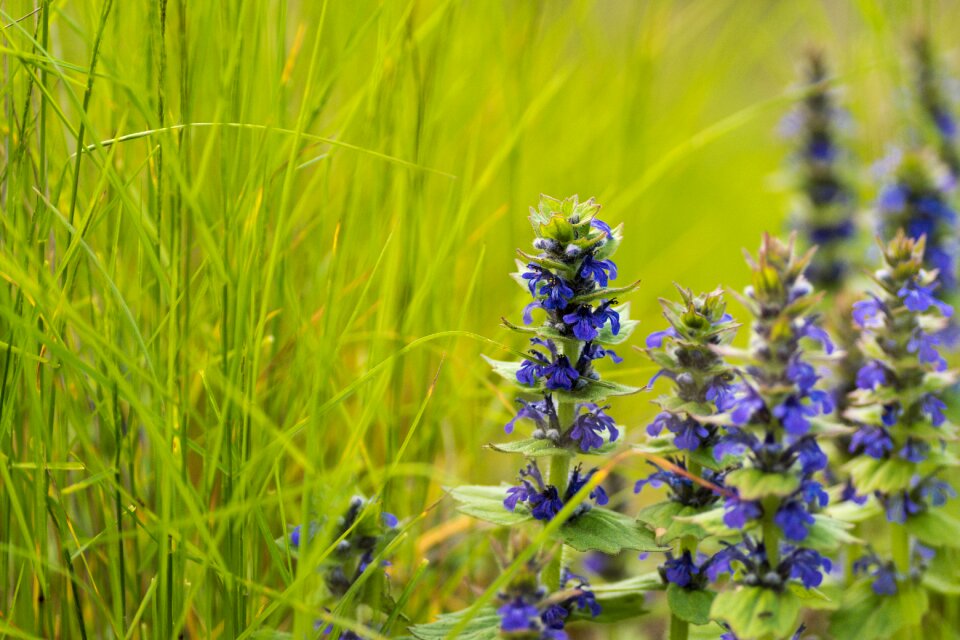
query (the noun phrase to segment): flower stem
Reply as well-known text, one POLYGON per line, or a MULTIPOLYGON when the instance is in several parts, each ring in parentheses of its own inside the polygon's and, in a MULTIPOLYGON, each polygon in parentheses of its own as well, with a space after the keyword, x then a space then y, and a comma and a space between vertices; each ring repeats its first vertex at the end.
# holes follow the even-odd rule
POLYGON ((670 623, 669 640, 688 640, 689 634, 689 623, 679 618, 675 615, 671 613, 670 623))
MULTIPOLYGON (((571 459, 569 455, 563 454, 551 456, 550 461, 547 482, 555 487, 562 498, 566 490, 569 474, 571 459)), ((548 564, 544 567, 541 577, 543 584, 551 591, 556 591, 560 589, 560 580, 562 571, 563 551, 562 546, 555 551, 548 564)), ((575 415, 575 401, 566 401, 557 396, 557 416, 562 433, 572 425, 575 415)), ((572 363, 576 363, 581 349, 581 342, 574 340, 564 340, 562 344, 563 352, 572 363)))
MULTIPOLYGON (((904 525, 893 523, 890 529, 892 558, 898 575, 898 582, 905 582, 909 579, 910 569, 910 546, 909 533, 904 525)), ((895 638, 907 640, 919 637, 917 628, 910 626, 903 626, 897 631, 895 638)))
POLYGON ((763 505, 764 513, 762 521, 762 530, 763 542, 768 562, 771 568, 775 570, 780 561, 779 554, 780 531, 774 520, 777 508, 779 504, 779 499, 775 496, 771 496, 763 501, 763 505))
MULTIPOLYGON (((570 457, 566 455, 556 455, 551 457, 548 478, 548 482, 556 487, 561 496, 565 491, 569 473, 570 457)), ((560 589, 560 580, 562 569, 562 546, 553 553, 548 564, 543 568, 541 580, 552 593, 560 589)), ((559 412, 562 418, 563 411, 559 412)))

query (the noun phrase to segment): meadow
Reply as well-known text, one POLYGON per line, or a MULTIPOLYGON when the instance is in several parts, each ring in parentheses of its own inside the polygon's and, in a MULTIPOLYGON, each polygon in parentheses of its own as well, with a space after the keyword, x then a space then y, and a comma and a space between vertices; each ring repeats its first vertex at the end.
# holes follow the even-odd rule
MULTIPOLYGON (((945 75, 960 79, 960 6, 950 1, 742 1, 256 0, 123 2, 116 0, 7 0, 0 6, 3 110, 0 184, 0 638, 410 638, 410 627, 497 597, 496 579, 524 571, 512 552, 534 544, 543 528, 530 523, 502 529, 465 515, 448 493, 454 487, 515 481, 521 461, 490 449, 517 411, 513 390, 480 357, 508 360, 527 350, 527 340, 500 322, 518 323, 531 296, 514 282, 516 247, 531 252, 530 212, 541 196, 596 198, 604 222, 624 227, 616 258, 620 285, 641 281, 629 298, 637 332, 617 349, 624 363, 605 369, 604 380, 643 388, 660 368, 643 353, 646 335, 667 327, 658 298, 679 300, 674 282, 695 291, 742 291, 752 280, 742 250, 756 254, 764 231, 786 239, 797 194, 782 119, 806 94, 802 73, 809 48, 822 48, 837 101, 849 113, 843 134, 858 234, 843 251, 860 270, 881 267, 874 210, 881 187, 875 166, 892 148, 921 144, 932 135, 917 102, 909 41, 924 29, 945 75), (389 560, 388 577, 349 581, 333 596, 328 571, 338 544, 363 528, 363 567, 389 560), (363 513, 341 530, 336 520, 353 509, 363 513)), ((634 607, 644 615, 607 624, 571 624, 570 638, 667 638, 671 610, 655 585, 634 607)), ((906 625, 900 637, 960 638, 960 586, 946 577, 925 618, 906 625)), ((660 387, 611 401, 621 432, 618 453, 648 441, 660 387)), ((630 517, 664 493, 631 490, 651 469, 642 455, 617 457, 618 484, 606 490, 630 517)), ((639 559, 637 549, 620 553, 624 576, 655 576, 662 553, 639 559)), ((732 344, 746 348, 751 311, 729 294, 728 310, 743 326, 732 344)), ((805 618, 812 637, 833 638, 827 605, 805 618)), ((449 626, 432 637, 497 638, 496 622, 474 635, 449 626)), ((713 623, 689 630, 690 637, 717 638, 725 629, 713 623)), ((825 316, 854 300, 838 296, 820 303, 825 316)), ((841 602, 843 593, 824 588, 827 600, 841 602)), ((851 296, 869 287, 860 274, 851 296)), ((869 538, 869 523, 853 532, 869 538)))

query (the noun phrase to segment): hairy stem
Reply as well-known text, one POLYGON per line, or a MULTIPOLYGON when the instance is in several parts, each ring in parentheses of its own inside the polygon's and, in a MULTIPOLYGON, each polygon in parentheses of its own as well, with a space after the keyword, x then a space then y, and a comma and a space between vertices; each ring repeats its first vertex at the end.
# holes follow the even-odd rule
MULTIPOLYGON (((568 454, 551 456, 550 461, 547 482, 555 487, 562 498, 566 490, 570 468, 571 458, 568 454)), ((556 550, 548 563, 544 568, 542 574, 542 582, 551 591, 556 591, 560 589, 560 580, 562 571, 563 551, 562 546, 556 550)), ((575 415, 575 401, 566 401, 557 397, 557 415, 562 434, 572 425, 575 415)), ((563 340, 563 352, 572 363, 576 363, 582 346, 580 342, 575 340, 563 340)))
POLYGON ((780 531, 774 520, 779 501, 779 497, 773 496, 763 500, 763 507, 764 513, 762 521, 762 530, 763 542, 768 562, 772 569, 776 569, 780 561, 779 553, 780 531))

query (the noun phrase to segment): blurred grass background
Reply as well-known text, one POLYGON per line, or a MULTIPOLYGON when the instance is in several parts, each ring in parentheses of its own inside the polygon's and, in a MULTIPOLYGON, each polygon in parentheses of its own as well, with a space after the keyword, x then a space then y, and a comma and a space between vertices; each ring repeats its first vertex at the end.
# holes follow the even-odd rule
MULTIPOLYGON (((509 277, 515 248, 530 242, 526 210, 540 194, 598 196, 609 223, 626 222, 626 241, 618 256, 622 281, 644 280, 632 303, 645 332, 661 327, 656 297, 672 295, 673 280, 695 289, 744 286, 741 246, 754 250, 762 230, 782 231, 789 195, 771 187, 788 150, 774 130, 791 103, 800 55, 810 44, 825 47, 855 122, 851 141, 864 170, 909 129, 907 39, 920 25, 929 28, 950 65, 960 16, 953 2, 570 1, 526 2, 420 0, 328 2, 159 0, 155 2, 6 0, 2 5, 3 104, 0 199, 0 637, 248 637, 276 627, 306 634, 316 618, 318 575, 279 552, 272 540, 312 515, 343 512, 351 494, 381 495, 385 508, 407 521, 390 572, 399 591, 423 560, 429 561, 403 610, 415 622, 464 606, 494 572, 485 529, 456 517, 442 492, 443 485, 510 479, 516 461, 481 448, 499 437, 513 403, 478 358, 499 350, 470 333, 520 348, 520 342, 497 325, 500 316, 518 317, 526 296, 509 277)), ((633 397, 611 411, 637 442, 652 411, 647 397, 633 397)), ((652 368, 635 352, 612 376, 635 385, 646 382, 652 368)), ((596 637, 638 638, 636 629, 595 630, 596 637)))

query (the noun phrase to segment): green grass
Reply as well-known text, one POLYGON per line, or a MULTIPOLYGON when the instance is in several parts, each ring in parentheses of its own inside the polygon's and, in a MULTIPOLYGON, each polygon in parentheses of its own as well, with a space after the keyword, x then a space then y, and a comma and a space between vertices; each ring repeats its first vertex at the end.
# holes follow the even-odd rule
MULTIPOLYGON (((628 242, 617 257, 624 280, 644 280, 632 306, 647 328, 660 327, 656 297, 669 294, 674 280, 696 289, 744 285, 740 247, 755 248, 761 230, 781 230, 789 196, 770 186, 786 150, 772 132, 790 100, 798 56, 810 42, 826 45, 857 124, 856 153, 867 163, 904 134, 909 117, 896 93, 906 76, 903 41, 926 20, 944 45, 960 26, 960 13, 931 2, 570 2, 420 1, 374 2, 9 0, 0 7, 3 103, 0 200, 0 638, 248 637, 278 627, 304 636, 317 617, 320 576, 310 568, 328 549, 295 563, 272 542, 312 514, 341 512, 352 494, 376 495, 407 523, 393 551, 394 596, 404 593, 406 617, 418 622, 469 605, 497 576, 484 529, 455 515, 442 487, 511 478, 515 470, 481 445, 498 437, 511 405, 478 356, 523 346, 497 323, 500 316, 517 317, 524 296, 510 279, 514 247, 527 243, 526 209, 540 194, 598 196, 609 222, 625 222, 628 242)), ((652 410, 647 397, 618 402, 617 415, 635 442, 652 410)), ((617 380, 642 384, 652 370, 636 353, 616 372, 617 380)), ((625 627, 602 637, 638 637, 625 627)), ((350 621, 349 600, 334 613, 350 621)))

